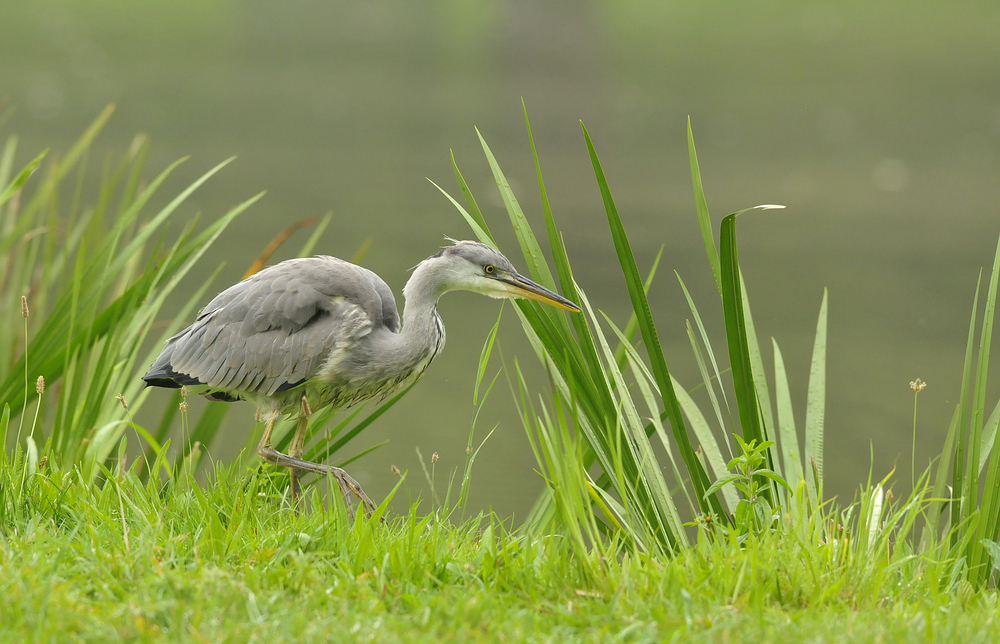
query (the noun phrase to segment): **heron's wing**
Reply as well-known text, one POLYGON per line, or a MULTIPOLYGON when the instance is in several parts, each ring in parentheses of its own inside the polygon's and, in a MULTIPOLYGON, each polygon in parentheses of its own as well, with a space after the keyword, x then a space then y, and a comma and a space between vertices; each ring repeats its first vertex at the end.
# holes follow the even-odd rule
POLYGON ((389 287, 378 275, 371 271, 362 267, 356 267, 365 274, 381 301, 382 309, 382 324, 392 332, 399 332, 400 328, 400 319, 393 294, 389 287))
POLYGON ((195 323, 171 339, 144 379, 151 384, 203 384, 232 391, 270 395, 296 385, 313 376, 332 352, 348 348, 377 327, 387 326, 386 295, 392 305, 389 320, 399 320, 388 287, 371 272, 339 259, 327 257, 314 257, 287 261, 266 269, 221 293, 200 313, 195 323), (372 282, 372 276, 385 288, 379 289, 372 282))

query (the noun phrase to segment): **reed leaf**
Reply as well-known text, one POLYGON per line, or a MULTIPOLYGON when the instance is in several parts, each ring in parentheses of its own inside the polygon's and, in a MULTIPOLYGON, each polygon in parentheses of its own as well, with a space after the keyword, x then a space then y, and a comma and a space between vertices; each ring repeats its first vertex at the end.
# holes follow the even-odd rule
POLYGON ((659 341, 643 286, 630 245, 592 141, 585 126, 581 123, 594 170, 604 203, 616 251, 625 279, 632 306, 637 315, 639 328, 651 363, 652 371, 664 403, 674 437, 688 471, 698 501, 704 513, 713 513, 720 517, 725 515, 716 494, 705 499, 705 493, 710 483, 701 462, 697 459, 683 420, 681 411, 659 341))
MULTIPOLYGON (((967 339, 958 404, 959 413, 958 440, 952 460, 953 476, 953 493, 960 501, 951 504, 951 526, 959 526, 965 524, 976 507, 978 490, 972 490, 969 485, 969 474, 973 466, 971 452, 966 454, 969 448, 970 402, 969 393, 971 386, 974 342, 982 277, 982 271, 980 270, 975 292, 967 339)), ((952 545, 957 547, 960 536, 958 532, 952 534, 952 545)))
POLYGON ((827 308, 828 296, 825 288, 817 324, 811 363, 807 399, 805 426, 805 461, 807 485, 814 501, 820 501, 823 484, 823 456, 825 409, 827 324, 827 308))
POLYGON ((50 150, 46 149, 37 156, 23 168, 10 184, 5 187, 0 193, 0 206, 6 203, 17 191, 21 189, 31 174, 35 171, 50 150))
POLYGON ((717 288, 721 297, 723 294, 723 286, 720 259, 715 243, 711 221, 703 186, 690 117, 687 118, 687 138, 692 181, 698 220, 706 252, 717 288))
MULTIPOLYGON (((974 465, 969 477, 970 492, 978 491, 980 451, 983 437, 986 389, 998 284, 1000 280, 1000 239, 998 239, 981 329, 973 407, 972 432, 969 443, 971 448, 970 462, 974 465)), ((992 570, 986 563, 986 553, 983 548, 983 538, 996 540, 998 524, 1000 520, 1000 445, 995 443, 985 476, 984 493, 981 508, 984 515, 979 524, 985 526, 979 538, 974 541, 969 557, 970 566, 973 572, 973 585, 981 588, 987 581, 992 570)))
POLYGON ((787 482, 793 490, 798 488, 799 483, 803 480, 802 462, 793 411, 787 374, 780 349, 777 342, 772 338, 776 392, 777 422, 778 428, 777 435, 782 457, 783 474, 787 482))

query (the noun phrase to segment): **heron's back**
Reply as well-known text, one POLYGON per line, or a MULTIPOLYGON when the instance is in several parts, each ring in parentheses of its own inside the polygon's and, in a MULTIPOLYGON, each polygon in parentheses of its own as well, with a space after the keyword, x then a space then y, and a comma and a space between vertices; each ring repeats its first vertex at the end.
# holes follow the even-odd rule
POLYGON ((270 397, 299 387, 312 378, 332 355, 349 350, 374 331, 395 334, 399 329, 399 316, 389 286, 371 271, 336 258, 322 256, 285 261, 268 268, 222 292, 205 307, 193 324, 171 338, 143 379, 151 386, 206 385, 232 399, 270 397))

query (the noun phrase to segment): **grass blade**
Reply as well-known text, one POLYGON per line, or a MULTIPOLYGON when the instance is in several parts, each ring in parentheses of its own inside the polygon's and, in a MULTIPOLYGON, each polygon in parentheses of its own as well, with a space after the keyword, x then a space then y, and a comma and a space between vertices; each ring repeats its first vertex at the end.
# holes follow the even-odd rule
POLYGON ((46 149, 25 166, 9 185, 0 193, 0 206, 7 202, 18 190, 20 190, 30 176, 40 164, 50 150, 46 149))
MULTIPOLYGON (((578 297, 568 256, 555 223, 544 182, 538 156, 529 121, 526 107, 522 99, 522 105, 527 133, 533 157, 548 240, 562 291, 566 297, 572 301, 576 301, 578 297)), ((576 333, 578 341, 569 343, 569 347, 578 355, 577 361, 585 361, 591 374, 598 372, 602 367, 585 317, 573 315, 568 317, 576 333)), ((564 330, 566 337, 570 337, 565 324, 566 316, 557 316, 556 320, 564 330)), ((647 285, 655 273, 656 262, 648 278, 647 285)))
POLYGON ((782 355, 776 341, 772 337, 775 377, 779 444, 782 457, 783 473, 791 488, 795 490, 803 479, 803 473, 799 445, 789 387, 789 383, 782 355))
MULTIPOLYGON (((479 241, 493 248, 496 248, 496 244, 487 229, 480 225, 479 220, 468 211, 460 204, 446 191, 434 181, 428 180, 435 187, 453 204, 473 230, 474 233, 479 241)), ((481 218, 481 212, 478 217, 481 218)))
MULTIPOLYGON (((717 481, 728 474, 727 461, 721 452, 716 438, 703 414, 691 396, 675 381, 675 388, 681 407, 691 423, 692 429, 699 441, 704 455, 712 470, 717 481)), ((725 485, 722 489, 722 493, 730 512, 735 512, 739 500, 735 488, 731 485, 725 485)))
MULTIPOLYGON (((721 430, 724 435, 728 436, 727 428, 728 427, 723 418, 720 405, 719 405, 712 379, 709 375, 703 353, 694 334, 694 330, 688 320, 686 326, 689 339, 698 369, 702 379, 702 383, 708 393, 712 407, 715 412, 717 421, 721 430)), ((730 460, 733 456, 731 446, 727 440, 726 443, 727 449, 730 460)), ((678 392, 678 396, 683 410, 684 407, 683 396, 678 392)), ((687 418, 694 422, 689 413, 687 418)))
POLYGON ((723 304, 726 333, 741 429, 741 434, 746 443, 755 440, 759 443, 763 441, 759 414, 758 397, 752 374, 742 293, 740 285, 740 275, 736 235, 736 218, 745 210, 727 215, 721 225, 721 251, 720 256, 723 304))
POLYGON ((716 248, 707 202, 704 192, 690 118, 687 118, 687 137, 692 180, 699 226, 702 234, 706 252, 720 297, 723 293, 723 287, 719 254, 716 248))
POLYGON ((725 516, 717 496, 712 494, 707 501, 704 496, 710 483, 706 473, 696 455, 687 432, 654 324, 637 265, 593 143, 585 126, 581 123, 594 170, 604 203, 617 255, 624 274, 633 310, 637 313, 640 332, 643 338, 654 376, 666 408, 674 437, 693 484, 698 502, 705 513, 714 513, 719 516, 725 516))
POLYGON ((805 462, 807 473, 807 485, 814 500, 819 501, 821 497, 823 480, 823 456, 826 382, 827 312, 828 295, 825 289, 818 319, 811 364, 807 400, 805 427, 805 462))
MULTIPOLYGON (((972 312, 967 339, 959 400, 959 422, 958 439, 953 460, 953 495, 960 498, 959 503, 952 503, 951 512, 951 526, 964 525, 976 508, 976 497, 979 491, 972 492, 969 486, 969 474, 973 466, 971 454, 965 455, 968 448, 970 420, 969 393, 971 387, 973 351, 982 275, 980 271, 975 292, 972 312)), ((957 547, 960 536, 956 531, 952 538, 952 545, 957 547)))
POLYGON ((979 469, 981 473, 986 464, 989 459, 996 436, 998 427, 1000 424, 1000 402, 999 400, 984 425, 983 433, 981 437, 981 443, 979 465, 979 469))
POLYGON ((935 478, 927 511, 927 521, 921 541, 925 547, 934 545, 937 541, 939 532, 938 528, 941 515, 941 504, 945 496, 948 470, 951 461, 950 456, 953 452, 954 441, 958 431, 960 416, 960 409, 957 404, 949 426, 942 452, 939 458, 935 478))
POLYGON ((493 347, 499 327, 503 310, 502 305, 495 323, 489 332, 480 355, 474 389, 473 406, 477 405, 479 398, 479 388, 484 376, 485 372, 493 347))
MULTIPOLYGON (((508 182, 499 165, 482 135, 477 128, 477 134, 493 174, 504 204, 516 234, 526 263, 532 275, 538 283, 547 288, 552 289, 556 288, 555 282, 542 254, 541 249, 508 182)), ((544 309, 549 316, 562 315, 553 309, 544 309)))
MULTIPOLYGON (((638 332, 638 320, 634 309, 630 314, 629 318, 624 329, 624 336, 629 344, 635 343, 635 337, 638 332)), ((649 290, 658 268, 665 246, 661 244, 661 246, 653 262, 649 272, 643 285, 644 291, 648 297, 649 290)), ((621 370, 623 367, 626 358, 624 345, 619 345, 615 351, 615 360, 621 370)))
POLYGON ((476 226, 481 230, 480 241, 484 241, 484 236, 492 244, 493 239, 483 215, 468 185, 460 171, 454 156, 454 152, 450 151, 451 160, 454 173, 468 208, 467 217, 475 230, 476 226))
MULTIPOLYGON (((970 439, 970 461, 976 466, 970 474, 970 491, 978 491, 979 471, 978 467, 984 422, 986 388, 998 284, 1000 280, 1000 239, 998 239, 981 329, 973 407, 972 432, 970 439)), ((984 531, 979 536, 996 540, 1000 506, 1000 444, 995 443, 986 474, 982 506, 984 531)), ((983 548, 983 541, 981 537, 973 542, 973 548, 969 561, 974 573, 973 584, 977 589, 988 581, 991 569, 985 562, 986 553, 983 548)))
MULTIPOLYGON (((745 319, 751 373, 758 396, 759 412, 762 424, 762 437, 764 441, 770 441, 775 439, 774 418, 765 371, 756 332, 753 321, 747 290, 741 272, 740 280, 743 308, 745 319)), ((773 444, 769 449, 770 459, 776 472, 781 473, 778 467, 777 446, 773 444)))

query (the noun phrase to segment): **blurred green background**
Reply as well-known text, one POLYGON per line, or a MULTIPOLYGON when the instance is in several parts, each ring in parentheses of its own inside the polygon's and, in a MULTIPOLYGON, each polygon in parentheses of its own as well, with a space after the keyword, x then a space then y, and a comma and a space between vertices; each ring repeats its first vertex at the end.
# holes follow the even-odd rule
MULTIPOLYGON (((269 192, 218 244, 212 260, 227 262, 215 291, 235 281, 273 236, 292 221, 331 210, 336 214, 318 252, 350 257, 369 234, 375 241, 365 261, 399 293, 411 267, 440 247, 443 236, 471 237, 464 222, 425 177, 454 190, 448 149, 452 149, 514 263, 522 265, 472 126, 487 138, 530 217, 541 217, 519 101, 527 101, 551 200, 580 281, 595 304, 623 324, 628 304, 578 124, 583 119, 593 135, 641 266, 648 267, 662 243, 666 251, 651 299, 671 367, 688 387, 698 382, 683 323, 689 314, 672 272, 676 269, 690 286, 722 348, 717 299, 695 219, 685 139, 685 118, 692 117, 710 207, 717 222, 727 212, 761 203, 785 203, 789 209, 741 219, 741 256, 759 334, 782 343, 801 427, 811 342, 823 287, 831 289, 826 436, 828 492, 849 496, 868 471, 871 448, 879 478, 897 461, 908 470, 912 407, 909 382, 918 376, 930 384, 920 398, 918 465, 938 452, 958 391, 960 366, 978 267, 990 262, 1000 227, 1000 7, 996 2, 520 2, 453 0, 419 2, 24 1, 0 3, 0 99, 15 110, 0 135, 19 134, 21 163, 45 146, 64 151, 109 101, 118 107, 96 150, 123 152, 138 131, 152 136, 151 171, 188 153, 193 157, 171 180, 176 190, 231 153, 240 159, 193 196, 187 209, 213 217, 262 188, 269 192)), ((377 498, 391 488, 390 464, 410 470, 409 495, 423 490, 415 450, 439 453, 438 476, 464 462, 476 361, 498 304, 466 293, 442 300, 449 345, 411 395, 354 442, 355 451, 390 437, 390 444, 352 466, 352 474, 377 498)), ((542 485, 503 379, 480 417, 479 436, 499 425, 477 461, 471 504, 522 515, 542 485)), ((250 427, 253 410, 243 403, 229 412, 230 443, 212 449, 214 458, 230 458, 250 427)), ((500 345, 506 359, 534 363, 514 316, 506 314, 500 345)), ((309 233, 300 231, 275 260, 295 251, 309 233)))

